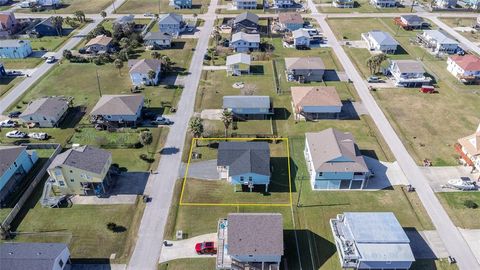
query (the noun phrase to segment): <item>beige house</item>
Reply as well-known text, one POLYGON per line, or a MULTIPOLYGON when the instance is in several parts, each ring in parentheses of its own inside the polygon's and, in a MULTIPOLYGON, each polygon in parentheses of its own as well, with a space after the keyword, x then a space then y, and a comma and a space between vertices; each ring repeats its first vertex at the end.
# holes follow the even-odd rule
POLYGON ((67 111, 69 106, 69 102, 66 98, 62 97, 45 97, 33 101, 29 103, 27 107, 19 117, 21 119, 26 123, 33 123, 41 127, 56 127, 61 121, 65 115, 67 111))
POLYGON ((100 195, 106 193, 110 184, 109 169, 112 163, 112 156, 110 152, 90 146, 82 146, 67 150, 66 152, 57 155, 47 170, 55 191, 59 192, 65 195, 70 195, 74 194, 81 195, 100 195))
POLYGON ((480 167, 480 123, 477 130, 472 134, 463 138, 460 138, 455 146, 456 150, 460 153, 462 160, 468 165, 478 170, 480 167))
POLYGON ((109 52, 112 48, 111 49, 112 38, 105 35, 100 35, 93 38, 85 45, 85 47, 86 51, 92 53, 104 53, 109 52))
POLYGON ((295 119, 304 120, 302 119, 312 120, 322 118, 337 118, 342 109, 342 102, 335 88, 331 86, 312 86, 310 87, 291 87, 292 103, 293 109, 295 113, 295 119))

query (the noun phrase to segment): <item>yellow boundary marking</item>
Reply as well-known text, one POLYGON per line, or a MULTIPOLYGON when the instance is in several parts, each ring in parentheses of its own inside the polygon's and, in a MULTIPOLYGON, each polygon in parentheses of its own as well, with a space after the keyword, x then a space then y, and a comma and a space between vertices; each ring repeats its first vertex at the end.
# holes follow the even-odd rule
POLYGON ((289 146, 289 142, 288 138, 193 138, 191 144, 188 160, 182 185, 182 187, 179 206, 252 206, 263 207, 267 206, 272 207, 291 207, 293 200, 292 194, 291 175, 290 155, 289 146), (203 203, 183 202, 183 197, 187 180, 188 172, 194 146, 197 140, 200 141, 231 140, 241 140, 245 141, 260 140, 273 140, 286 141, 286 150, 288 162, 287 163, 288 172, 289 192, 289 203, 270 203, 272 204, 264 203, 203 203))

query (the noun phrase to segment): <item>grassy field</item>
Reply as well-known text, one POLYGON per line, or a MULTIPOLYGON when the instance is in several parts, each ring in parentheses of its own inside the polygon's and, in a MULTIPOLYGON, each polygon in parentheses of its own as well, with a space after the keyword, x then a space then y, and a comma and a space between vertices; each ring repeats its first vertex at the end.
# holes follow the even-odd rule
MULTIPOLYGON (((453 28, 458 27, 471 27, 475 25, 476 23, 476 18, 440 18, 441 20, 449 26, 453 28)), ((461 32, 459 31, 460 34, 468 39, 473 42, 480 42, 480 35, 476 32, 461 32)))
POLYGON ((332 0, 314 0, 314 4, 315 3, 320 5, 316 7, 320 12, 327 13, 402 13, 415 12, 410 6, 406 6, 390 8, 378 8, 370 4, 368 0, 361 0, 355 1, 354 8, 339 8, 331 6, 332 0), (325 4, 330 4, 326 7, 325 4))
MULTIPOLYGON (((80 10, 87 14, 97 14, 109 6, 112 2, 112 0, 98 0, 94 1, 86 0, 62 0, 62 7, 55 10, 45 10, 40 13, 63 13, 61 14, 73 13, 80 10)), ((29 8, 25 8, 21 9, 15 12, 29 13, 31 12, 29 8)))
POLYGON ((129 13, 137 14, 149 12, 154 14, 174 12, 178 13, 189 14, 199 14, 207 12, 209 1, 207 0, 192 0, 192 9, 175 9, 169 5, 169 0, 127 0, 121 7, 117 8, 116 13, 122 13, 131 14, 129 13))
POLYGON ((29 69, 34 68, 44 61, 43 59, 30 57, 31 58, 17 59, 2 59, 2 63, 3 63, 5 68, 9 70, 22 69, 29 69))
MULTIPOLYGON (((432 159, 434 166, 457 165, 457 156, 453 149, 453 145, 457 139, 472 133, 480 120, 480 111, 476 109, 480 101, 478 87, 474 85, 464 85, 457 81, 446 69, 446 59, 438 59, 429 54, 422 48, 409 42, 419 31, 406 31, 396 28, 390 18, 352 19, 347 20, 335 19, 328 19, 332 29, 339 39, 354 40, 360 39, 360 33, 375 29, 390 32, 401 45, 403 53, 396 55, 388 55, 392 59, 422 59, 427 72, 431 76, 435 78, 436 82, 435 86, 439 93, 432 95, 419 94, 418 89, 401 88, 391 89, 381 89, 372 93, 378 102, 410 152, 419 164, 424 158, 432 159), (359 26, 355 28, 347 27, 353 23, 359 26), (443 117, 434 117, 439 115, 443 117)), ((360 72, 366 77, 371 76, 365 63, 370 54, 366 49, 344 48, 360 72)))
POLYGON ((179 259, 160 264, 159 263, 158 270, 186 270, 190 269, 203 270, 208 270, 215 269, 215 265, 216 263, 214 258, 202 258, 198 259, 179 259))
POLYGON ((464 206, 464 202, 467 200, 471 200, 480 206, 480 193, 476 192, 443 192, 441 193, 437 193, 438 198, 439 198, 450 217, 456 226, 467 229, 480 229, 480 224, 478 221, 480 217, 480 209, 470 209, 464 206))

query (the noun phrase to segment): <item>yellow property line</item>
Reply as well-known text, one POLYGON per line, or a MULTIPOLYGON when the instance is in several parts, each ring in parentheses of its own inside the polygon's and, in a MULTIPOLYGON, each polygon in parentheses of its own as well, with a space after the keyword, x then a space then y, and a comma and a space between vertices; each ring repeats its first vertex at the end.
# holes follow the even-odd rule
POLYGON ((189 166, 191 162, 192 152, 197 140, 203 141, 220 140, 241 140, 245 141, 252 140, 267 140, 262 138, 193 138, 190 149, 189 154, 188 160, 182 186, 179 205, 182 206, 254 206, 263 207, 267 206, 272 207, 291 207, 293 202, 292 191, 291 174, 290 159, 289 142, 288 138, 276 138, 272 139, 266 138, 269 140, 273 140, 286 141, 286 148, 288 162, 287 165, 288 169, 289 189, 289 203, 274 203, 270 204, 262 203, 199 203, 183 202, 183 197, 185 189, 188 173, 189 166))

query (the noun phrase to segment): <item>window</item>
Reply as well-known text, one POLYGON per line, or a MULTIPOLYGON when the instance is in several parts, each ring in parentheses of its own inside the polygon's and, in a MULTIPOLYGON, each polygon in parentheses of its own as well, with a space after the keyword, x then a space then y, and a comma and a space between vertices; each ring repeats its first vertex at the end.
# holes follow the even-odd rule
POLYGON ((62 259, 60 259, 59 262, 59 266, 62 267, 64 266, 64 263, 62 259))
POLYGON ((321 177, 323 176, 323 172, 319 172, 318 174, 320 178, 321 177))
POLYGON ((244 177, 242 176, 240 177, 240 181, 244 182, 242 181, 244 181, 244 177))
POLYGON ((16 162, 14 162, 14 166, 17 167, 18 166, 16 162))
POLYGON ((65 185, 64 181, 58 181, 59 185, 61 186, 65 186, 65 185))
POLYGON ((70 169, 70 173, 73 173, 72 169, 71 171, 70 169))
POLYGON ((251 176, 249 176, 249 180, 250 182, 253 181, 253 177, 251 176))
POLYGON ((74 182, 74 179, 70 179, 71 182, 74 182))

